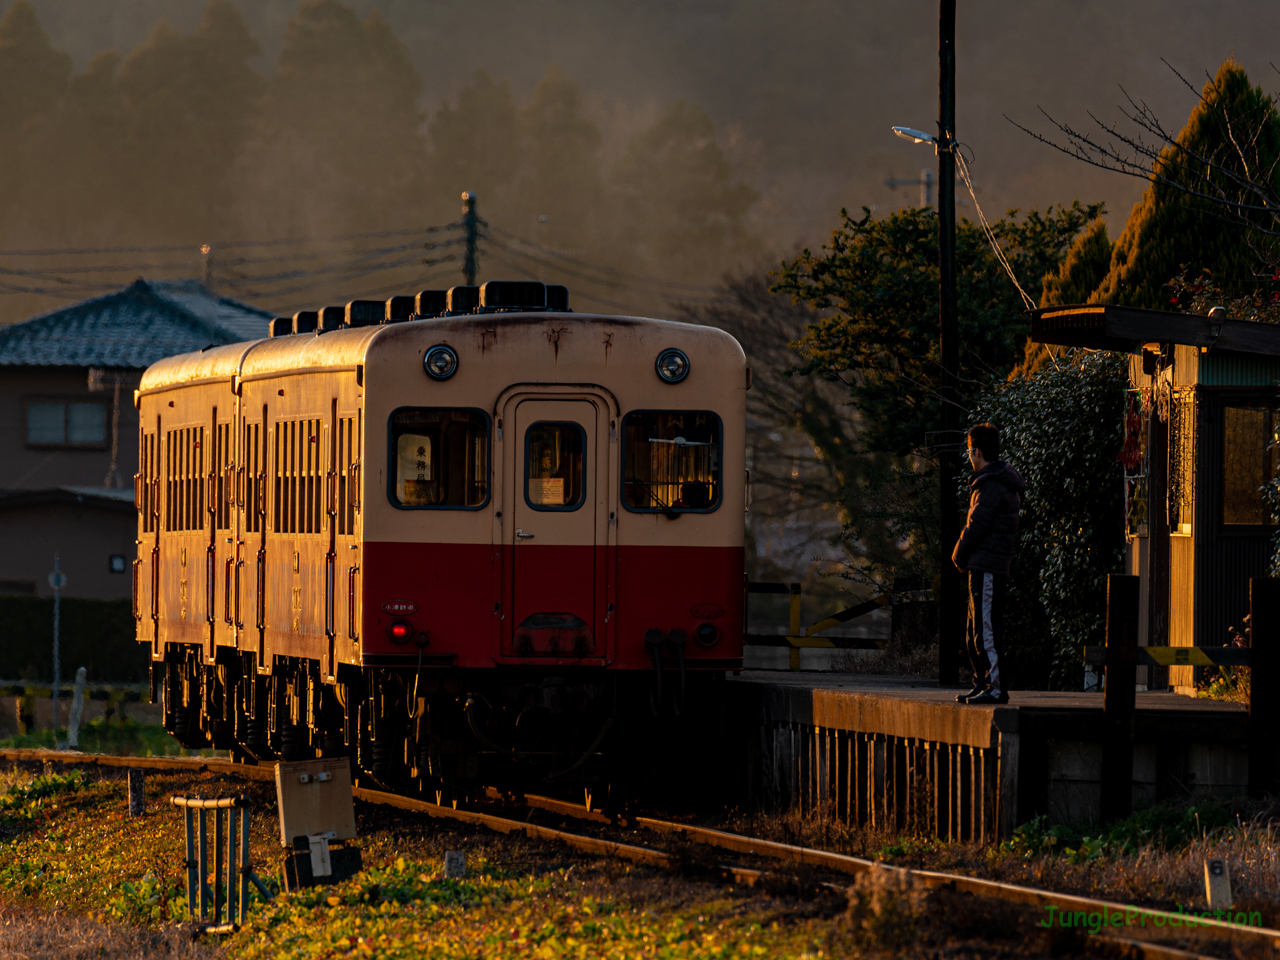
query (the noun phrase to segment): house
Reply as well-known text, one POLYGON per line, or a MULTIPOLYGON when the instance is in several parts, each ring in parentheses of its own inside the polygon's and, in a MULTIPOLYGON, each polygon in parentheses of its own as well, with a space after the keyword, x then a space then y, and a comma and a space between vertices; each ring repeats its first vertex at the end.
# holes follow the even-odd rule
MULTIPOLYGON (((1128 409, 1116 413, 1126 421, 1125 482, 1128 573, 1141 576, 1140 645, 1184 647, 1225 645, 1249 612, 1249 579, 1268 575, 1275 524, 1261 488, 1276 477, 1275 412, 1280 402, 1280 325, 1226 318, 1220 307, 1205 317, 1104 305, 1047 307, 1033 312, 1032 339, 1041 343, 1124 351, 1130 353, 1128 409)), ((1194 694, 1200 666, 1169 666, 1167 685, 1182 693, 1194 694)), ((1166 679, 1153 675, 1150 685, 1163 689, 1166 679)))
POLYGON ((136 531, 132 478, 137 469, 138 423, 132 393, 146 367, 164 357, 216 345, 262 338, 267 335, 271 314, 213 293, 195 281, 150 281, 141 278, 126 288, 0 328, 0 594, 46 596, 52 593, 48 580, 57 553, 66 581, 63 596, 96 599, 130 598, 136 531))

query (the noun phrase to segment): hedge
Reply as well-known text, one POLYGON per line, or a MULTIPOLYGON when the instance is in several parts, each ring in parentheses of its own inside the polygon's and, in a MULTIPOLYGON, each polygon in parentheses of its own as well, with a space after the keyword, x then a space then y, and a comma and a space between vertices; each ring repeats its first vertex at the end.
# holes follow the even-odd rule
MULTIPOLYGON (((64 682, 72 681, 78 667, 86 667, 89 682, 136 683, 146 681, 148 674, 148 650, 135 640, 135 625, 129 600, 97 600, 64 598, 60 605, 60 645, 61 675, 64 682)), ((53 599, 0 595, 0 678, 11 680, 19 679, 49 683, 53 679, 52 651, 53 599)))

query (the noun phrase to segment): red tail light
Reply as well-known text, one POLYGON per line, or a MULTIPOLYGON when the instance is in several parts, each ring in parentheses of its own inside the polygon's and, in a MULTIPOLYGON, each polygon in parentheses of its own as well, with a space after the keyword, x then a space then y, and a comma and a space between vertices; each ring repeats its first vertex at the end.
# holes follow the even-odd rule
POLYGON ((388 635, 390 640, 394 643, 401 644, 405 643, 413 637, 414 633, 414 628, 407 622, 402 620, 392 621, 388 628, 388 635))

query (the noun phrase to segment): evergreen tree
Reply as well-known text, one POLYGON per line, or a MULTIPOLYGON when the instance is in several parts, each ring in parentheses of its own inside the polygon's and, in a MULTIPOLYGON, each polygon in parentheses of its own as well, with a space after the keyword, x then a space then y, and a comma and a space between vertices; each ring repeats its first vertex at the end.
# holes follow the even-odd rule
POLYGON ((404 48, 375 8, 362 23, 351 8, 335 0, 306 0, 288 24, 257 137, 243 165, 246 201, 242 213, 246 229, 259 233, 304 232, 326 233, 400 225, 421 213, 425 149, 422 133, 423 118, 418 105, 421 85, 404 48))
POLYGON ((134 209, 142 225, 151 236, 164 235, 198 242, 220 228, 225 229, 230 198, 229 167, 242 150, 266 82, 248 63, 261 52, 236 7, 228 0, 211 0, 195 33, 185 38, 168 21, 158 21, 146 43, 129 55, 121 66, 118 86, 129 130, 134 209))
POLYGON ((78 244, 93 245, 119 243, 122 238, 137 236, 131 184, 135 183, 132 155, 126 155, 128 137, 115 80, 121 57, 114 50, 98 54, 81 74, 72 79, 63 106, 51 117, 32 149, 44 168, 45 176, 33 180, 29 196, 49 243, 75 237, 78 244))
POLYGON ((528 223, 540 216, 548 217, 547 240, 552 246, 583 246, 592 232, 603 189, 600 162, 602 137, 595 123, 582 115, 582 96, 577 83, 557 64, 552 64, 538 83, 530 100, 518 113, 526 159, 518 192, 511 207, 517 223, 528 223))
POLYGON ((464 189, 478 194, 483 210, 501 209, 503 197, 516 175, 522 158, 517 110, 508 80, 497 81, 481 69, 458 95, 455 104, 442 103, 430 123, 430 186, 433 204, 441 201, 440 216, 456 216, 458 197, 464 189))
POLYGON ((759 194, 745 182, 734 178, 731 166, 716 141, 713 119, 702 108, 682 100, 671 105, 653 125, 633 139, 626 152, 612 170, 611 183, 618 196, 633 251, 654 261, 653 268, 667 275, 680 275, 689 264, 711 262, 724 270, 732 259, 758 247, 758 239, 750 235, 743 220, 759 194))
MULTIPOLYGON (((1108 236, 1105 220, 1099 215, 1075 239, 1058 269, 1044 274, 1040 307, 1086 303, 1107 273, 1111 262, 1112 244, 1108 236)), ((1024 349, 1024 358, 1010 376, 1015 377, 1036 372, 1048 361, 1054 348, 1027 339, 1024 349)))
MULTIPOLYGON (((1153 182, 1134 207, 1113 250, 1109 270, 1088 301, 1167 309, 1171 300, 1166 285, 1186 267, 1196 272, 1206 268, 1227 292, 1251 288, 1260 260, 1248 228, 1227 218, 1217 204, 1188 194, 1171 183, 1153 182)), ((1235 146, 1243 138, 1255 155, 1256 169, 1268 172, 1280 189, 1280 122, 1271 99, 1259 88, 1251 85, 1242 66, 1228 59, 1202 91, 1202 96, 1176 140, 1183 150, 1170 145, 1162 153, 1156 171, 1200 193, 1220 185, 1221 174, 1189 170, 1188 154, 1203 157, 1229 169, 1243 171, 1235 146)))
POLYGON ((38 206, 28 188, 34 183, 46 183, 39 159, 31 149, 66 94, 72 70, 70 55, 55 50, 27 0, 16 0, 0 20, 0 184, 0 220, 4 225, 4 236, 31 239, 31 228, 40 229, 38 206))
POLYGON ((1075 239, 1057 271, 1052 271, 1043 276, 1040 306, 1085 304, 1108 273, 1112 255, 1112 244, 1108 236, 1105 219, 1098 215, 1075 239))

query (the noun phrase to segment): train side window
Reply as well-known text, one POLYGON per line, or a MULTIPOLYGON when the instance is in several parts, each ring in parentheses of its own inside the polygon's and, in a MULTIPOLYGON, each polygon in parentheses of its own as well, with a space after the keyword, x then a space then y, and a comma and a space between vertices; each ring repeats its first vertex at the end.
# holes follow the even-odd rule
POLYGON ((710 512, 718 508, 721 497, 721 421, 715 413, 708 411, 632 411, 623 418, 623 454, 624 460, 623 505, 632 512, 710 512))
POLYGON ((526 432, 525 471, 525 495, 527 504, 535 510, 551 510, 570 511, 578 509, 582 504, 585 492, 585 469, 584 452, 586 439, 584 429, 576 422, 554 422, 544 421, 532 424, 526 432))
POLYGON ((393 505, 402 508, 449 509, 477 509, 487 504, 489 489, 489 464, 488 460, 489 420, 483 411, 471 409, 401 408, 392 413, 389 430, 390 480, 389 498, 393 505))

